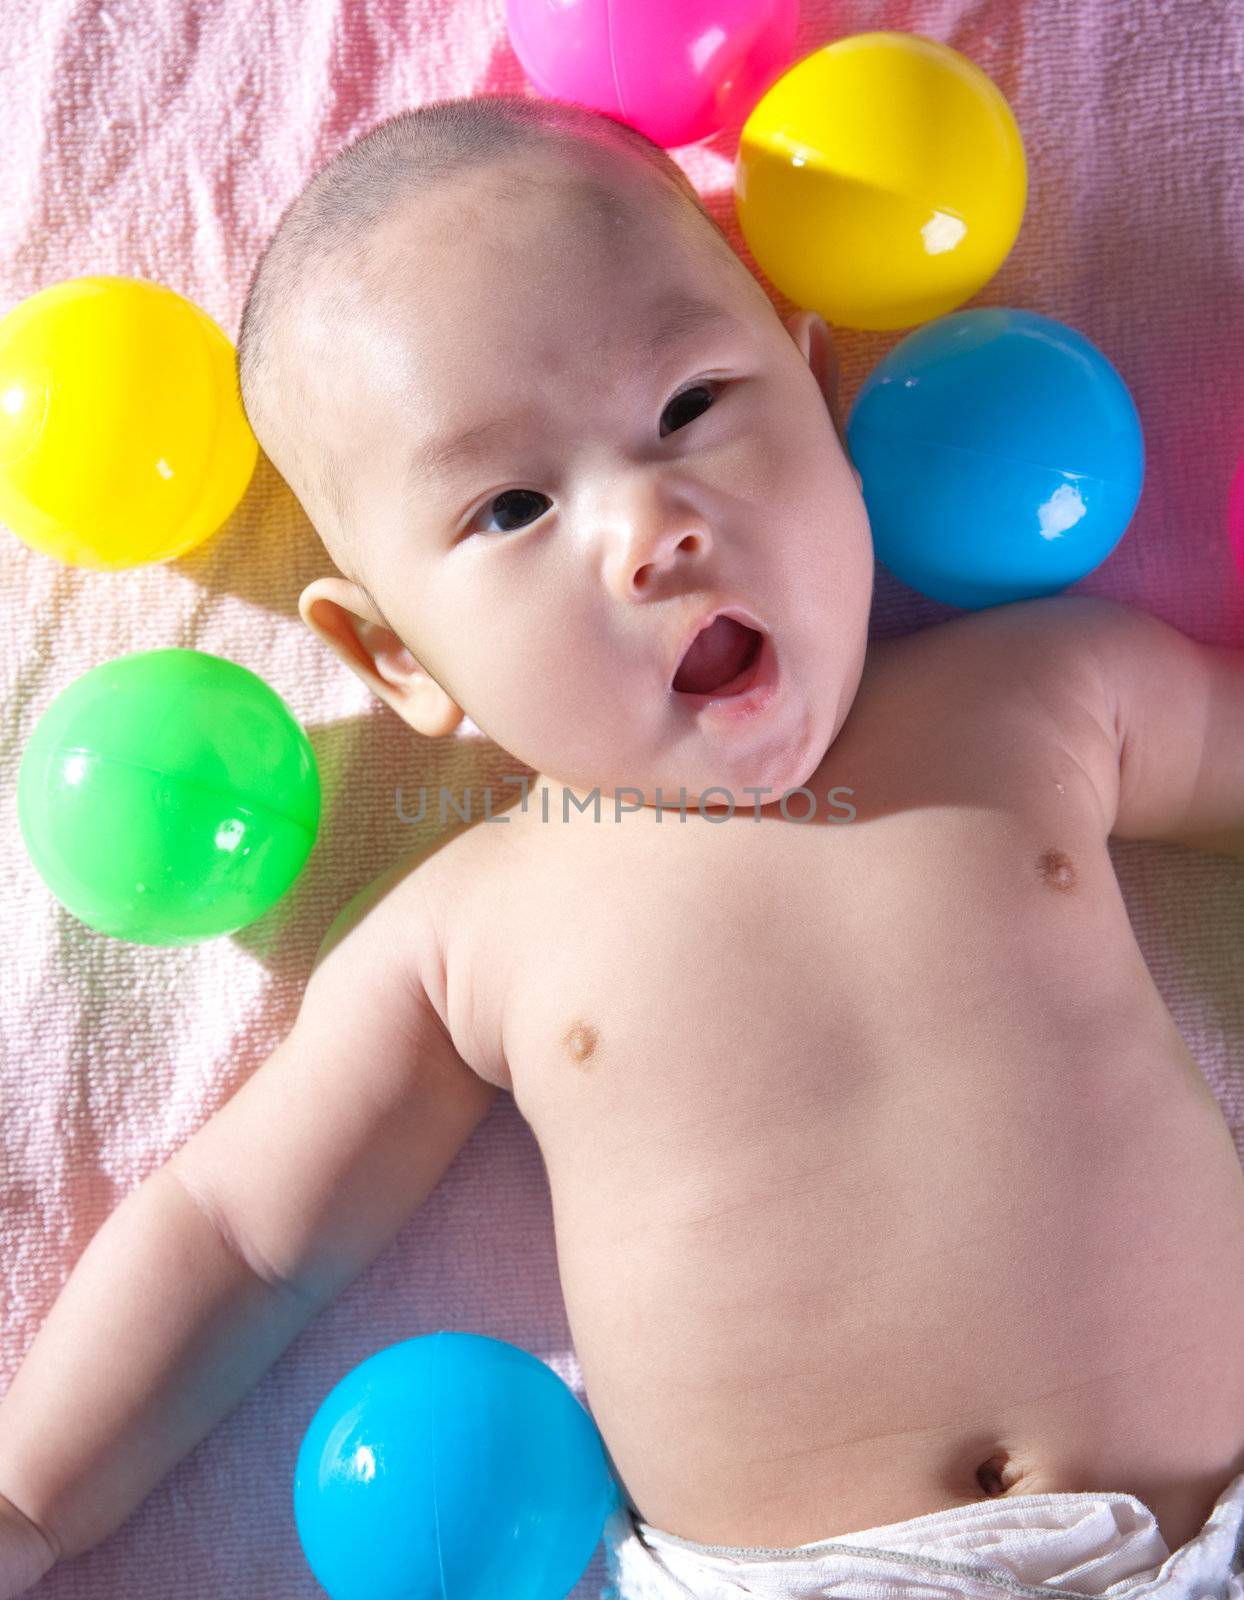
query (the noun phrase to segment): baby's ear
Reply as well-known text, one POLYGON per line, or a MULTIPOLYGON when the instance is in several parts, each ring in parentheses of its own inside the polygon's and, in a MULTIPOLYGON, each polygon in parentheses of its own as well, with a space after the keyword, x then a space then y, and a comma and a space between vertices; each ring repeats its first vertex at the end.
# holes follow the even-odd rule
MULTIPOLYGON (((850 460, 839 396, 839 364, 830 329, 822 317, 814 311, 802 309, 793 313, 786 319, 785 326, 817 380, 825 399, 845 456, 850 460)), ((852 467, 857 484, 862 490, 862 481, 858 470, 852 467)))
POLYGON ((299 612, 307 626, 382 700, 415 730, 427 737, 439 737, 449 733, 462 721, 464 712, 414 657, 395 632, 384 623, 358 585, 342 576, 317 578, 303 590, 299 600, 299 612))

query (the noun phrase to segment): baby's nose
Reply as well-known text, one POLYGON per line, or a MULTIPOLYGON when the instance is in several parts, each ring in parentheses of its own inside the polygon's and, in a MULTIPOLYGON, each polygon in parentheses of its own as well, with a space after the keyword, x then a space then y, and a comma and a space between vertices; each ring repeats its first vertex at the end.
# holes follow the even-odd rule
POLYGON ((699 517, 684 514, 657 516, 645 522, 633 521, 623 541, 617 571, 618 579, 627 596, 645 594, 661 574, 682 564, 702 561, 711 547, 711 537, 707 527, 699 517))

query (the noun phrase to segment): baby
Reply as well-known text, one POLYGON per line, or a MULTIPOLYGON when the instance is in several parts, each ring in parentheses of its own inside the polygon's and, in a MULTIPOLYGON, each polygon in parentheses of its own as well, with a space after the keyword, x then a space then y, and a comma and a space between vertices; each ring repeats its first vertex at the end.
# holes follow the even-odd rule
POLYGON ((225 1106, 115 1210, 81 1258, 0 1406, 3 1596, 106 1538, 402 1228, 504 1089, 530 1125, 548 1171, 565 1305, 591 1408, 622 1494, 605 1530, 610 1573, 621 1596, 997 1593, 1243 1595, 1237 1539, 1244 1517, 1244 1174, 1220 1110, 1144 966, 1111 865, 1107 837, 1174 841, 1244 859, 1244 650, 1199 645, 1146 613, 1082 594, 1008 604, 882 643, 867 640, 874 564, 860 481, 845 452, 830 332, 811 311, 782 320, 669 157, 628 128, 582 109, 504 96, 441 103, 383 125, 328 164, 287 211, 251 287, 238 354, 247 413, 340 568, 301 594, 304 621, 418 735, 445 736, 464 715, 535 774, 438 847, 401 860, 347 904, 324 938, 291 1033, 225 1106))

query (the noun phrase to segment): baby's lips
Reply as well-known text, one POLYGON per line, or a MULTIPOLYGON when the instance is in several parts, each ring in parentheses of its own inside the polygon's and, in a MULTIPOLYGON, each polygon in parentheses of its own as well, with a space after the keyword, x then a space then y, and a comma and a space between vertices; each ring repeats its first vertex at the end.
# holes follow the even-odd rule
POLYGON ((754 665, 764 640, 759 633, 734 619, 718 615, 709 626, 698 633, 679 668, 672 685, 676 691, 696 695, 724 692, 746 676, 748 668, 754 665))
POLYGON ((674 690, 674 680, 678 675, 687 654, 699 635, 719 617, 725 617, 735 621, 761 635, 762 640, 768 636, 768 629, 746 609, 735 606, 723 606, 706 611, 684 637, 666 682, 671 692, 681 692, 674 690))

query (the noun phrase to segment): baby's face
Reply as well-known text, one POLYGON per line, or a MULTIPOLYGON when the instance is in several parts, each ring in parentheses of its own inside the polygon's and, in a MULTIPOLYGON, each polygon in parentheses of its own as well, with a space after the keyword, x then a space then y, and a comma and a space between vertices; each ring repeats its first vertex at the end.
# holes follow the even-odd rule
POLYGON ((748 270, 638 192, 634 207, 573 211, 546 186, 520 192, 494 169, 390 226, 383 243, 385 312, 364 338, 357 384, 343 373, 331 426, 353 465, 358 572, 394 629, 444 691, 497 743, 531 767, 580 791, 637 788, 650 805, 724 785, 745 806, 745 786, 768 786, 776 797, 809 777, 847 715, 863 666, 874 562, 865 509, 818 377, 748 270), (769 636, 778 674, 776 694, 761 716, 730 722, 672 689, 672 680, 697 622, 728 606, 749 612, 769 636), (706 309, 676 325, 691 301, 706 309))

